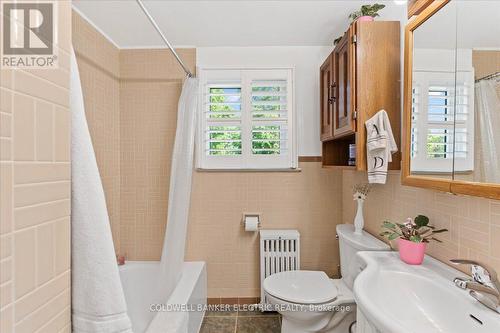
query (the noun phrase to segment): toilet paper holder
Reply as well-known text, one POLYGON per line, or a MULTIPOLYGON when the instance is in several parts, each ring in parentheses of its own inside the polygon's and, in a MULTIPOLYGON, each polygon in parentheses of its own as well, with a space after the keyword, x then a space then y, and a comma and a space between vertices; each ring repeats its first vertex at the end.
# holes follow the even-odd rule
MULTIPOLYGON (((242 224, 245 229, 246 227, 247 222, 252 222, 256 220, 257 224, 257 229, 260 229, 261 224, 260 213, 243 213, 242 224)), ((248 229, 247 231, 249 231, 248 229)))

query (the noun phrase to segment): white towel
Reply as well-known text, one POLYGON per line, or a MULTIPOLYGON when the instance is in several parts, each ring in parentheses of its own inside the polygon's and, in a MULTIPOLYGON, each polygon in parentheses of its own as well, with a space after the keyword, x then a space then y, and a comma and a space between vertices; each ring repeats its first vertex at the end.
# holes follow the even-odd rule
POLYGON ((109 333, 120 332, 132 332, 118 270, 103 189, 91 140, 85 115, 80 79, 75 56, 72 51, 71 60, 70 105, 72 117, 71 138, 72 170, 72 316, 73 332, 109 333))
POLYGON ((366 121, 367 137, 367 155, 368 177, 369 183, 376 183, 385 184, 387 175, 388 165, 392 160, 392 154, 398 151, 398 148, 395 142, 387 112, 384 110, 379 110, 373 117, 366 121))

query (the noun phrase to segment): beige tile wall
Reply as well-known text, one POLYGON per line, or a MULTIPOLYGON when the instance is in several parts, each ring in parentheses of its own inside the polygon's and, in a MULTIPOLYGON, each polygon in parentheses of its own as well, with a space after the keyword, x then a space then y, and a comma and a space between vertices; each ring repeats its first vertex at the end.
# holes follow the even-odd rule
POLYGON ((106 201, 112 230, 114 237, 115 250, 119 252, 120 244, 120 112, 119 50, 78 14, 73 11, 72 27, 73 31, 72 40, 77 59, 84 98, 85 110, 100 173, 106 196, 106 201))
POLYGON ((71 13, 71 3, 67 1, 58 1, 59 6, 58 45, 59 68, 40 70, 1 70, 0 83, 0 199, 1 210, 0 233, 0 332, 70 332, 70 122, 69 99, 69 64, 71 13))
MULTIPOLYGON (((373 189, 365 203, 365 227, 371 233, 377 236, 380 231, 380 225, 384 220, 403 221, 408 217, 414 217, 419 214, 427 215, 433 225, 449 229, 448 233, 443 234, 439 237, 444 243, 431 243, 428 249, 428 253, 444 262, 448 262, 451 258, 468 258, 484 261, 500 272, 500 201, 486 199, 482 198, 457 195, 401 185, 399 172, 391 172, 386 185, 375 185, 373 189)), ((352 223, 356 207, 352 197, 352 186, 357 183, 366 182, 366 173, 350 171, 344 171, 342 179, 343 185, 343 223, 352 223)))
MULTIPOLYGON (((494 73, 498 72, 500 68, 500 51, 496 50, 472 50, 472 60, 474 69, 475 79, 478 79, 494 73)), ((497 85, 497 92, 500 96, 500 85, 497 85)))
MULTIPOLYGON (((120 252, 130 259, 143 260, 158 260, 160 256, 165 232, 171 159, 176 127, 177 105, 185 75, 168 49, 152 50, 120 50, 120 88, 121 188, 120 252)), ((188 66, 194 72, 196 49, 179 49, 179 53, 188 66)))
POLYGON ((475 79, 481 78, 490 74, 493 74, 499 70, 500 66, 500 51, 494 50, 472 50, 472 61, 474 69, 475 79))
POLYGON ((262 227, 269 229, 298 229, 301 235, 301 269, 323 270, 331 276, 336 276, 339 262, 338 244, 335 238, 335 226, 341 219, 341 172, 322 169, 320 162, 300 162, 301 172, 272 173, 224 173, 196 172, 194 175, 192 201, 189 224, 186 260, 203 260, 207 262, 208 276, 208 297, 260 297, 259 237, 257 232, 245 232, 241 223, 243 212, 256 212, 262 214, 262 227))

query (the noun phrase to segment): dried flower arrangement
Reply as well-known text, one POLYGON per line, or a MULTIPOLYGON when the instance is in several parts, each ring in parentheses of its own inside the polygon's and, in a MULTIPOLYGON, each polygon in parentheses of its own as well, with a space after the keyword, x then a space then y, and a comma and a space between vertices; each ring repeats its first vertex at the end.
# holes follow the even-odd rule
POLYGON ((354 200, 365 200, 371 190, 371 184, 367 183, 360 183, 362 184, 357 184, 353 186, 353 194, 354 200))
POLYGON ((389 240, 394 240, 399 238, 416 243, 427 243, 431 240, 442 242, 442 241, 434 237, 435 234, 442 233, 448 231, 447 229, 437 229, 433 226, 429 225, 429 218, 423 215, 418 215, 414 220, 409 218, 403 224, 386 221, 382 222, 382 229, 387 229, 379 234, 389 240))

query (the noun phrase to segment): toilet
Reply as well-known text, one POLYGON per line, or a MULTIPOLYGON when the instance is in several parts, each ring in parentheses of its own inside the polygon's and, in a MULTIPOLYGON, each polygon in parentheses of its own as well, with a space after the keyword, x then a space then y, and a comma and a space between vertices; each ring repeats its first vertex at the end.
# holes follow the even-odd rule
POLYGON ((307 271, 303 270, 280 272, 267 277, 264 281, 263 286, 266 297, 271 306, 282 315, 282 333, 312 333, 316 332, 329 333, 339 333, 354 332, 353 326, 356 319, 356 307, 352 289, 355 278, 362 269, 356 258, 356 253, 360 251, 378 251, 391 250, 388 245, 367 233, 363 231, 360 235, 354 233, 354 226, 350 224, 343 224, 336 227, 339 242, 342 279, 330 279, 323 271, 307 271))

